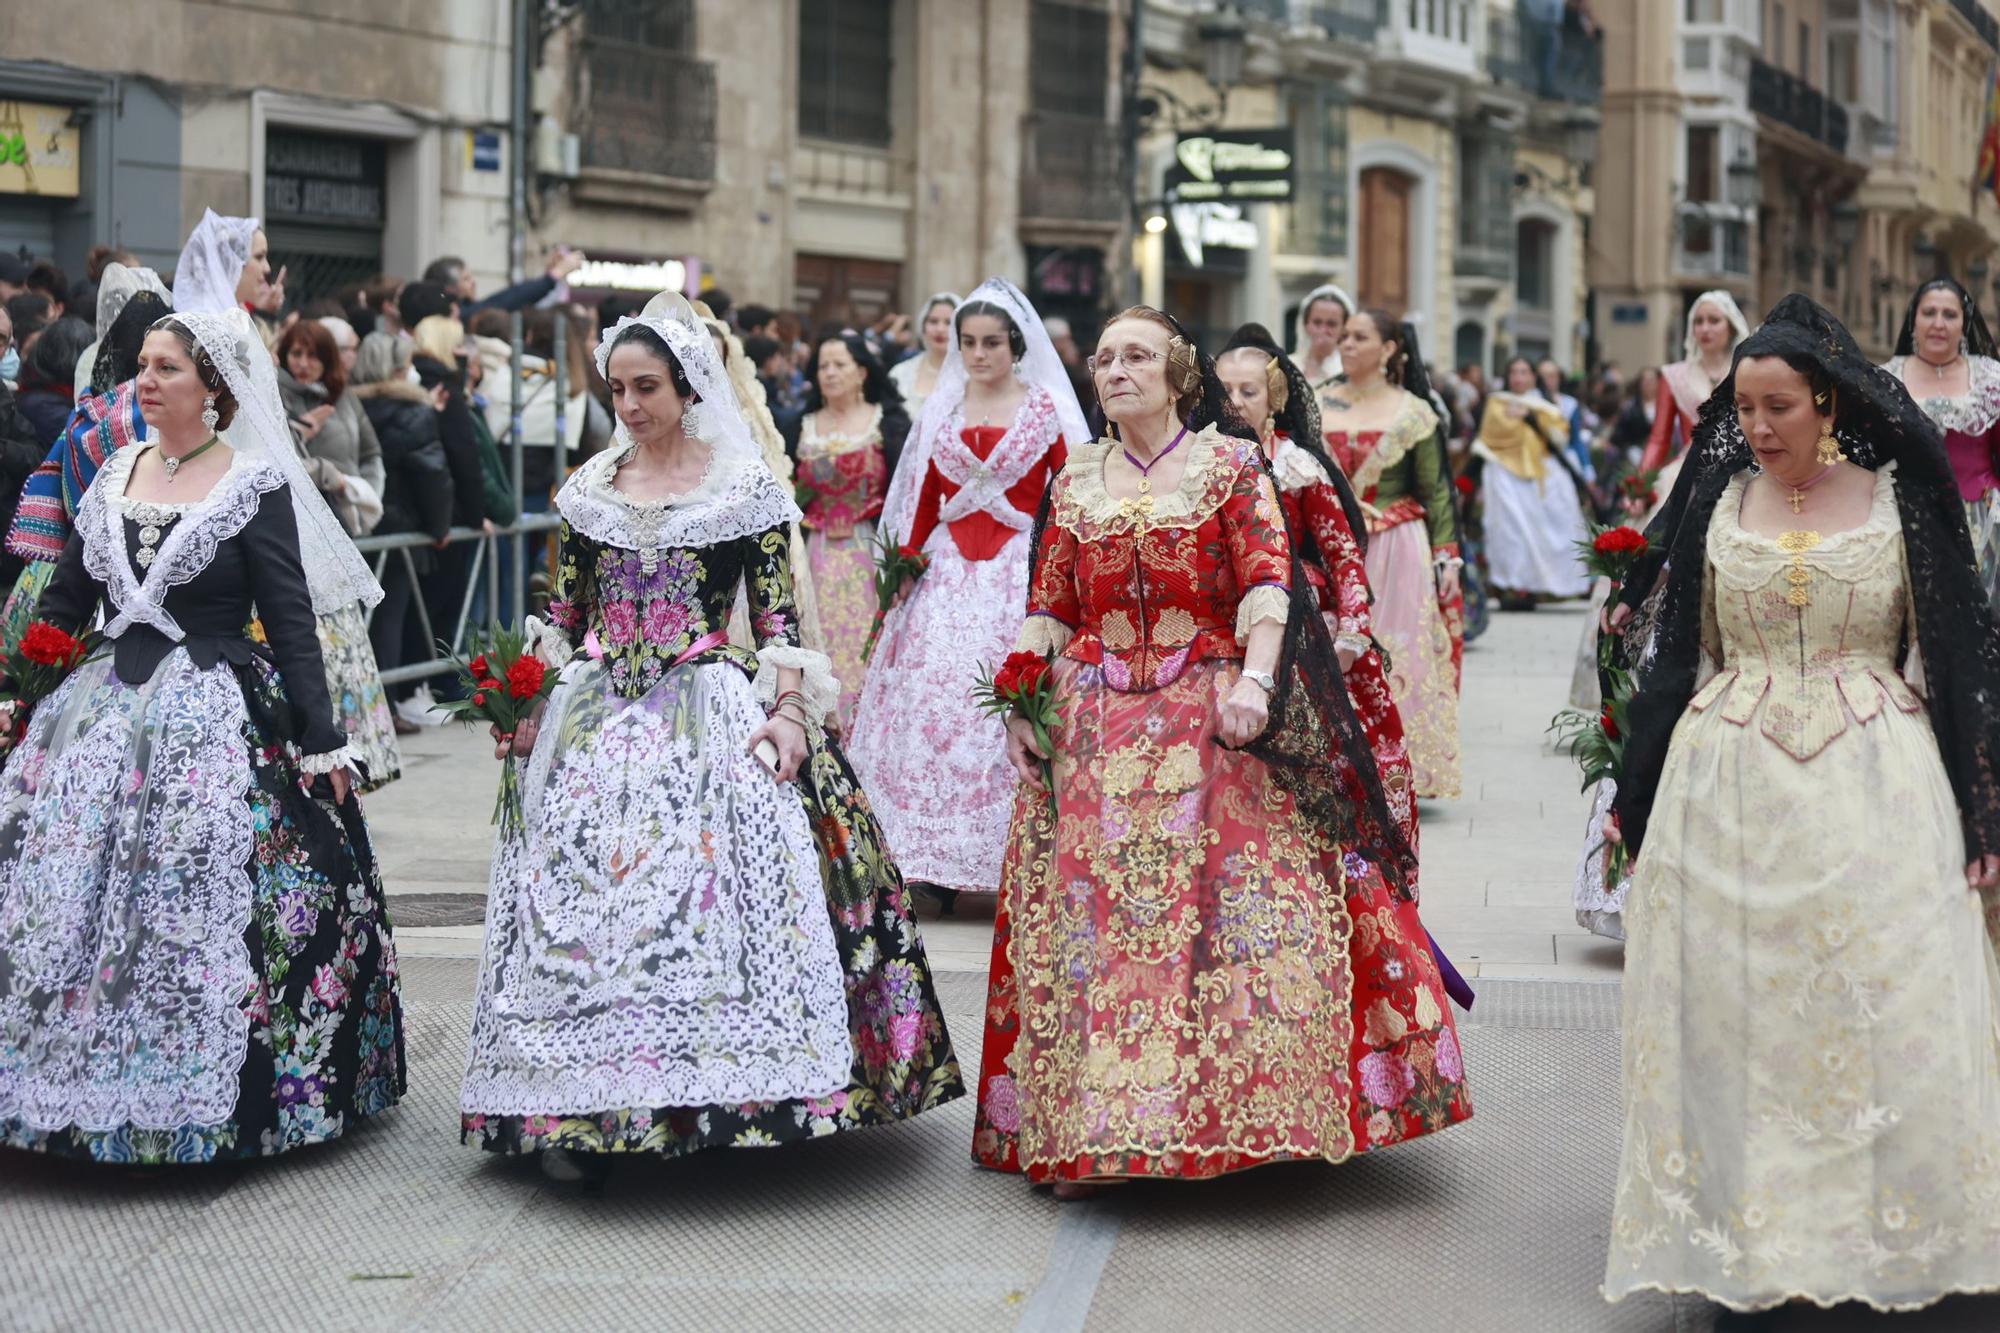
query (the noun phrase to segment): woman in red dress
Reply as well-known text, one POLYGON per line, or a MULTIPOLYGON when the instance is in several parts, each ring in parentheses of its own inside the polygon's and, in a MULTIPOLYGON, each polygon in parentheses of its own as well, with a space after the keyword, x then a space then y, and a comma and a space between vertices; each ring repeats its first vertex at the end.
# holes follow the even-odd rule
POLYGON ((997 907, 974 1160, 1079 1198, 1106 1182, 1135 1177, 1206 1178, 1283 1159, 1335 1161, 1454 1124, 1471 1111, 1443 977, 1411 897, 1412 857, 1382 799, 1374 760, 1338 680, 1333 643, 1300 574, 1268 469, 1208 363, 1175 320, 1138 306, 1106 326, 1090 368, 1113 438, 1072 447, 1039 523, 1020 648, 1055 654, 1054 794, 1043 787, 1033 728, 1019 716, 1008 721, 1008 755, 1022 775, 997 907))
POLYGON ((1413 854, 1418 850, 1417 812, 1402 720, 1389 684, 1382 652, 1372 633, 1369 586, 1365 564, 1365 517, 1348 481, 1322 449, 1317 400, 1302 372, 1279 348, 1263 325, 1242 325, 1216 363, 1217 372, 1239 414, 1260 436, 1290 533, 1315 600, 1331 633, 1351 704, 1373 751, 1388 807, 1413 854))

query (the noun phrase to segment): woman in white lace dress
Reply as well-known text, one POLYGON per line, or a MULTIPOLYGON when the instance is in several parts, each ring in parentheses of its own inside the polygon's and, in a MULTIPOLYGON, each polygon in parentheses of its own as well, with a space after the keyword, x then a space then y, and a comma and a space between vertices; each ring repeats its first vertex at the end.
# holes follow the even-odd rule
POLYGON ((405 1081, 395 950, 355 785, 350 739, 335 726, 315 631, 307 569, 315 563, 359 598, 373 581, 297 461, 268 355, 246 313, 169 316, 146 337, 136 386, 150 438, 107 458, 85 495, 37 615, 60 630, 80 634, 102 608, 109 650, 87 660, 34 709, 0 776, 0 1143, 102 1162, 166 1164, 268 1156, 332 1139, 399 1100, 405 1081), (268 643, 245 633, 254 603, 268 643))
POLYGON ((821 729, 839 694, 825 654, 802 647, 791 583, 789 531, 800 511, 758 456, 705 330, 662 313, 659 302, 605 333, 598 354, 620 420, 615 444, 577 469, 559 493, 561 548, 547 626, 530 625, 545 659, 563 673, 543 715, 517 732, 510 749, 525 760, 525 829, 500 836, 462 1105, 462 1136, 493 1152, 541 1153, 544 1170, 561 1180, 600 1176, 614 1153, 681 1155, 714 1146, 764 1146, 912 1116, 963 1092, 903 883, 846 761, 821 729), (738 584, 747 584, 756 652, 729 645, 726 627, 738 584))
POLYGON ((913 883, 934 886, 949 904, 959 890, 997 892, 1017 779, 1006 759, 1004 724, 979 709, 970 695, 982 666, 995 670, 1009 653, 1025 619, 1031 526, 1050 479, 1063 468, 1068 444, 1091 436, 1054 346, 1024 294, 1003 278, 985 282, 956 313, 953 347, 884 503, 883 527, 893 540, 925 551, 930 567, 888 616, 868 669, 849 739, 850 755, 902 870, 913 883))
POLYGON ((889 377, 901 393, 905 409, 914 423, 921 418, 924 404, 937 387, 955 341, 954 315, 962 299, 952 292, 938 292, 926 302, 919 330, 919 350, 916 355, 904 358, 889 368, 889 377))
MULTIPOLYGON (((1951 470, 1937 431, 1893 378, 1866 362, 1843 327, 1812 301, 1794 294, 1773 309, 1707 407, 1658 530, 1671 539, 1651 658, 1628 713, 1626 772, 1614 812, 1638 855, 1629 901, 1624 993, 1624 1135, 1605 1282, 1611 1300, 1642 1289, 1701 1293, 1737 1312, 1766 1311, 1792 1300, 1913 1310, 1954 1292, 2000 1289, 2000 975, 1993 944, 2000 913, 2000 644, 1967 545, 1951 470)), ((1628 583, 1621 616, 1654 586, 1657 562, 1628 583)), ((1718 1327, 1770 1327, 1774 1321, 1727 1314, 1718 1327)))

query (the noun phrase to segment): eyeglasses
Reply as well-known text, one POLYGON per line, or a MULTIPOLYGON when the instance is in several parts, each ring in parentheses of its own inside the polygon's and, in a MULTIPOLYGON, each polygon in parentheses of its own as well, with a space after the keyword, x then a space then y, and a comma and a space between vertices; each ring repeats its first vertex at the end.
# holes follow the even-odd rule
POLYGON ((1109 371, 1114 363, 1121 365, 1130 373, 1135 373, 1166 357, 1166 353, 1135 346, 1129 346, 1115 353, 1097 353, 1088 358, 1085 364, 1088 371, 1094 375, 1109 371))

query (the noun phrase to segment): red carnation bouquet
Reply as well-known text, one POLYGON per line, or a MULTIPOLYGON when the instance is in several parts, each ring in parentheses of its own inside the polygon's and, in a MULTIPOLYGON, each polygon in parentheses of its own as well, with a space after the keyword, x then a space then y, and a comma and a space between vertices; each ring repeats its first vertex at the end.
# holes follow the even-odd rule
POLYGON ((894 544, 884 535, 877 542, 874 582, 878 606, 861 654, 864 665, 871 659, 888 613, 905 581, 921 578, 928 568, 928 558, 915 546, 894 544))
MULTIPOLYGON (((1547 730, 1556 735, 1556 747, 1576 759, 1582 772, 1582 790, 1586 792, 1601 781, 1623 782, 1628 711, 1636 687, 1630 672, 1614 668, 1607 670, 1607 687, 1601 711, 1566 708, 1553 718, 1547 730)), ((1624 842, 1605 842, 1609 855, 1607 883, 1616 884, 1626 876, 1631 852, 1624 842)))
POLYGON ((66 677, 90 656, 96 635, 75 636, 47 621, 33 621, 12 648, 0 657, 0 673, 9 683, 9 690, 0 700, 12 706, 6 737, 10 744, 24 732, 28 716, 36 705, 54 691, 66 677))
POLYGON ((1626 504, 1627 511, 1636 514, 1643 514, 1658 504, 1657 486, 1660 475, 1660 469, 1652 468, 1631 473, 1619 480, 1618 489, 1626 504))
MULTIPOLYGON (((1597 527, 1591 537, 1576 544, 1584 565, 1592 575, 1607 578, 1612 585, 1608 605, 1615 604, 1620 590, 1639 560, 1650 552, 1651 547, 1644 533, 1634 528, 1622 526, 1597 527)), ((1600 666, 1609 670, 1615 661, 1616 635, 1598 634, 1598 657, 1600 666)))
POLYGON ((983 668, 971 693, 975 703, 985 714, 1005 716, 1016 712, 1029 722, 1044 758, 1042 765, 1044 783, 1048 791, 1052 818, 1056 809, 1052 759, 1055 752, 1050 735, 1059 717, 1054 698, 1054 678, 1051 661, 1038 653, 1024 650, 1011 653, 996 672, 983 668))
MULTIPOLYGON (((520 725, 554 689, 557 674, 527 648, 524 634, 495 627, 477 647, 480 651, 468 661, 454 658, 465 697, 441 702, 437 705, 468 725, 484 720, 496 728, 503 738, 511 740, 520 725)), ((502 776, 492 822, 501 826, 504 835, 517 835, 525 829, 518 759, 510 755, 503 763, 502 776)))

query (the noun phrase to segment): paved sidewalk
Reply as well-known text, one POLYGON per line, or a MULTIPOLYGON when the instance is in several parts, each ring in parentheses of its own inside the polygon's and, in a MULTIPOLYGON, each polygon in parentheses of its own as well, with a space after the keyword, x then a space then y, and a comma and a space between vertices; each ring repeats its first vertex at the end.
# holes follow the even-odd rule
MULTIPOLYGON (((1564 700, 1581 612, 1502 616, 1467 657, 1465 799, 1424 811, 1425 919, 1480 990, 1477 1009, 1461 1026, 1477 1114, 1451 1131, 1336 1167, 1293 1165, 1199 1185, 1137 1184, 1076 1206, 970 1165, 972 1102, 966 1098, 906 1123, 771 1152, 717 1152, 680 1162, 623 1164, 598 1198, 547 1185, 531 1164, 491 1158, 456 1143, 456 1103, 479 943, 496 769, 480 739, 453 728, 411 738, 404 780, 368 802, 404 952, 412 1082, 407 1102, 338 1143, 273 1163, 144 1174, 0 1153, 0 1330, 178 1330, 839 1329, 950 1331, 1396 1330, 1400 1333, 1680 1333, 1709 1327, 1703 1303, 1646 1295, 1612 1307, 1598 1297, 1619 1140, 1618 946, 1579 933, 1567 904, 1584 811, 1568 762, 1548 753, 1542 728, 1564 700)), ((977 1068, 990 909, 969 900, 958 918, 923 925, 961 1063, 977 1068)), ((1880 1329, 1921 1333, 2000 1328, 2000 1302, 1960 1299, 1913 1318, 1789 1310, 1779 1333, 1880 1329)))

